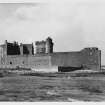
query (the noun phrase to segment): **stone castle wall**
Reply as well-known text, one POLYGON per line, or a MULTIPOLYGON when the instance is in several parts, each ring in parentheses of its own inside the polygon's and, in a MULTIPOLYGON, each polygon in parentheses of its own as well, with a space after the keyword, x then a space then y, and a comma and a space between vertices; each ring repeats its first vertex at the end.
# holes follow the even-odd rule
POLYGON ((55 66, 68 67, 79 67, 83 66, 85 70, 86 69, 100 70, 101 64, 101 51, 97 49, 93 49, 95 48, 91 49, 84 49, 78 52, 58 52, 50 54, 44 54, 28 55, 19 56, 17 55, 4 57, 2 62, 5 62, 1 64, 2 66, 2 64, 7 65, 12 67, 13 66, 27 67, 36 68, 50 68, 55 66))
POLYGON ((4 65, 5 65, 9 67, 9 66, 14 67, 18 67, 16 66, 22 67, 37 68, 48 68, 51 64, 51 59, 50 61, 51 57, 49 56, 7 56, 6 58, 5 56, 4 65))
POLYGON ((52 65, 56 65, 57 67, 57 65, 67 67, 84 67, 82 68, 87 69, 100 70, 101 68, 101 51, 97 49, 97 51, 95 48, 89 49, 91 48, 87 49, 89 48, 82 50, 79 52, 64 52, 56 53, 52 54, 51 60, 52 64, 52 65))
POLYGON ((57 52, 59 53, 55 53, 50 56, 52 56, 51 59, 52 65, 56 65, 63 66, 68 67, 66 66, 76 67, 80 67, 81 65, 81 53, 79 52, 57 52))

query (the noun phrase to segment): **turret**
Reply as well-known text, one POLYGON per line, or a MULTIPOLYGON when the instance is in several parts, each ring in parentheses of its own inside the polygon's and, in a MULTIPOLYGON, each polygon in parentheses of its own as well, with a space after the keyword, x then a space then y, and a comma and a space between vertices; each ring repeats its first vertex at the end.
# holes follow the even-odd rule
POLYGON ((8 46, 7 48, 8 43, 6 39, 5 42, 4 53, 5 57, 8 53, 7 52, 8 50, 8 46))
POLYGON ((51 38, 49 36, 46 40, 46 53, 53 53, 53 43, 51 38))
POLYGON ((20 43, 20 54, 23 55, 23 45, 24 44, 20 43))

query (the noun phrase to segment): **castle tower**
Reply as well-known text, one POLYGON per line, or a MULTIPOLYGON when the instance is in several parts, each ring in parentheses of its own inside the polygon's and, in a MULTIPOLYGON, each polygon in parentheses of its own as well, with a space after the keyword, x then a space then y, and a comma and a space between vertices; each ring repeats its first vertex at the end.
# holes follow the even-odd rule
POLYGON ((4 51, 4 55, 5 55, 9 54, 7 53, 8 49, 7 44, 8 46, 8 43, 6 39, 5 42, 4 51))
POLYGON ((20 54, 23 55, 23 45, 24 44, 20 43, 20 54))
POLYGON ((46 40, 46 53, 53 53, 53 43, 51 38, 49 36, 46 40))

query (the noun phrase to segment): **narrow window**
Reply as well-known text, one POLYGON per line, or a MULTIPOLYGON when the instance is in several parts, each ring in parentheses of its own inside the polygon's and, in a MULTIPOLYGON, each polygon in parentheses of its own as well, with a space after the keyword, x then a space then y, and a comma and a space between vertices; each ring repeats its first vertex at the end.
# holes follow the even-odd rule
POLYGON ((11 60, 10 63, 11 64, 12 64, 11 60))
POLYGON ((94 53, 90 52, 90 56, 91 55, 94 53))
POLYGON ((22 63, 24 64, 24 60, 22 63))

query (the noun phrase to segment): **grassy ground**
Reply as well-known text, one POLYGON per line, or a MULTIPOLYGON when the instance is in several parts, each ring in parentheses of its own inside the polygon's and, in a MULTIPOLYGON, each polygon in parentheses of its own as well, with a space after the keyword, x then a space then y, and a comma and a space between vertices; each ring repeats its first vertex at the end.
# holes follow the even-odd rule
POLYGON ((65 102, 72 101, 105 101, 105 79, 104 75, 98 75, 98 77, 94 76, 88 77, 71 77, 67 76, 59 77, 37 76, 22 76, 17 75, 10 77, 4 77, 0 78, 0 101, 67 101, 65 102))

